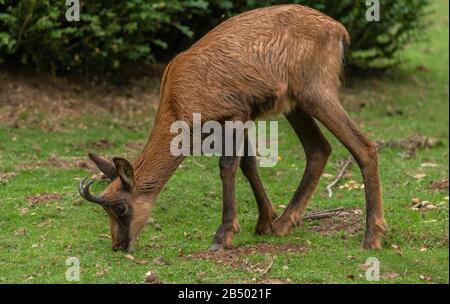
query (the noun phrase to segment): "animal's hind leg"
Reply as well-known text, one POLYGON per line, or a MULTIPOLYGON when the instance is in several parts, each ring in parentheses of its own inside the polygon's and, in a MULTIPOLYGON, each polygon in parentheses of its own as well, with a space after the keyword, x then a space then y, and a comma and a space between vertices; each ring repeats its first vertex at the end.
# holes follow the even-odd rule
POLYGON ((387 226, 384 220, 383 207, 380 180, 378 168, 378 157, 376 145, 364 136, 358 129, 349 117, 340 104, 336 94, 329 90, 317 90, 314 99, 306 100, 304 107, 307 112, 321 122, 324 126, 330 130, 333 134, 351 153, 357 162, 361 170, 365 186, 366 208, 366 230, 364 239, 362 245, 364 249, 380 249, 382 235, 387 226))
POLYGON ((254 151, 248 143, 248 138, 246 138, 244 145, 245 149, 244 152, 244 156, 242 156, 240 166, 243 173, 249 182, 252 189, 258 206, 259 216, 255 232, 258 234, 266 234, 270 233, 272 221, 277 217, 275 210, 266 192, 258 174, 256 156, 254 156, 254 151))
POLYGON ((272 225, 272 232, 277 235, 283 236, 289 234, 293 226, 301 221, 301 218, 310 199, 316 188, 326 163, 331 152, 331 147, 312 117, 304 112, 299 106, 294 110, 285 116, 286 117, 302 143, 306 157, 307 162, 304 174, 298 187, 295 193, 283 215, 274 221, 272 225))

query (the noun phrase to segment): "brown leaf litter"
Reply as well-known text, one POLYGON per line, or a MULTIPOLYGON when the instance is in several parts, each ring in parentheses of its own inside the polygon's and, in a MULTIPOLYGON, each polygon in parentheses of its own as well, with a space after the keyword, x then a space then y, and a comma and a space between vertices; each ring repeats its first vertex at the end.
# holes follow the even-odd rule
POLYGON ((413 205, 414 204, 410 209, 416 211, 421 210, 428 210, 437 209, 440 208, 431 202, 424 200, 426 201, 421 201, 417 198, 414 198, 412 201, 413 205))
MULTIPOLYGON (((288 252, 303 252, 308 249, 306 245, 296 244, 276 244, 260 243, 260 244, 235 247, 216 252, 202 251, 186 255, 185 259, 197 259, 210 260, 220 265, 225 265, 246 270, 247 271, 257 273, 264 273, 264 269, 267 269, 268 261, 255 263, 248 260, 248 256, 255 254, 260 254, 273 256, 288 252)), ((358 209, 336 209, 332 216, 317 220, 305 220, 305 227, 309 230, 321 234, 328 235, 340 232, 344 232, 349 235, 352 235, 363 230, 364 219, 362 210, 358 209)))
POLYGON ((144 279, 145 283, 152 284, 160 284, 162 283, 159 277, 156 273, 155 271, 150 270, 144 275, 144 279))
POLYGON ((10 172, 6 173, 0 173, 0 185, 4 185, 6 184, 13 178, 17 175, 15 172, 10 172))
POLYGON ((248 260, 248 256, 255 254, 277 255, 278 254, 292 252, 304 252, 307 248, 307 246, 295 244, 279 244, 259 243, 261 244, 241 246, 214 252, 206 251, 202 251, 190 254, 185 257, 187 259, 197 259, 210 260, 216 263, 216 264, 229 266, 236 269, 243 269, 250 272, 263 273, 267 267, 268 261, 255 263, 248 260))
POLYGON ((52 201, 57 201, 61 200, 62 196, 62 194, 58 193, 43 193, 35 195, 27 196, 26 199, 29 204, 29 206, 34 206, 38 204, 46 203, 52 201))
POLYGON ((18 166, 21 169, 27 169, 27 170, 45 167, 52 167, 62 169, 80 169, 78 168, 86 169, 93 173, 98 173, 98 168, 86 157, 77 157, 63 158, 53 155, 44 160, 39 160, 27 162, 23 163, 18 166))
POLYGON ((378 141, 377 143, 380 150, 387 147, 392 147, 401 148, 406 150, 405 158, 409 159, 414 158, 418 150, 423 149, 428 149, 443 144, 440 140, 422 135, 416 134, 406 138, 397 140, 383 141, 378 141))
POLYGON ((98 139, 100 140, 91 141, 87 143, 79 145, 78 148, 84 149, 88 148, 93 149, 97 149, 101 150, 114 148, 116 145, 112 142, 111 142, 106 139, 98 139))
POLYGON ((305 225, 307 229, 323 235, 329 235, 341 232, 344 232, 350 235, 353 235, 363 230, 364 219, 362 210, 358 209, 347 209, 340 211, 336 212, 332 217, 328 217, 317 221, 307 221, 305 225))
POLYGON ((429 190, 446 190, 448 193, 449 189, 449 179, 448 177, 438 181, 433 181, 428 187, 429 190))
POLYGON ((139 79, 134 79, 125 85, 117 86, 96 81, 81 79, 59 78, 44 73, 34 72, 9 71, 5 73, 0 73, 0 81, 2 85, 0 92, 0 124, 14 128, 19 128, 31 126, 37 126, 47 131, 66 130, 68 120, 77 121, 87 114, 98 114, 110 112, 125 116, 147 115, 157 107, 159 100, 159 91, 160 75, 145 75, 139 79))
POLYGON ((242 283, 247 284, 288 284, 292 283, 292 280, 290 279, 271 278, 258 278, 254 277, 251 281, 245 281, 242 283))

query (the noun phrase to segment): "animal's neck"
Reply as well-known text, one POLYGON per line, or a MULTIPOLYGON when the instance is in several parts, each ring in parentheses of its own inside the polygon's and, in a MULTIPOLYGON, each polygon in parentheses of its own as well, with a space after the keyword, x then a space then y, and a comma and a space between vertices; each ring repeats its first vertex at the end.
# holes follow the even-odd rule
POLYGON ((154 123, 154 126, 148 141, 143 151, 134 164, 135 177, 137 185, 142 193, 158 195, 179 165, 183 161, 184 157, 176 157, 171 154, 170 149, 170 143, 175 134, 170 133, 170 126, 176 119, 175 114, 169 109, 165 109, 161 105, 154 123))

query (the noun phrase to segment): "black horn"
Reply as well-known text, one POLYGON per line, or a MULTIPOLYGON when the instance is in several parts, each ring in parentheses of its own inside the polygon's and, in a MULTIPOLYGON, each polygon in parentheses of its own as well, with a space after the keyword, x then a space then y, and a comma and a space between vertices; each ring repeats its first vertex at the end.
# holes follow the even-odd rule
POLYGON ((84 186, 85 181, 86 183, 87 177, 80 181, 78 188, 79 194, 86 200, 93 203, 101 204, 101 205, 105 204, 105 200, 100 197, 97 197, 91 194, 89 189, 91 185, 91 184, 95 182, 95 178, 94 180, 92 180, 85 185, 84 186))

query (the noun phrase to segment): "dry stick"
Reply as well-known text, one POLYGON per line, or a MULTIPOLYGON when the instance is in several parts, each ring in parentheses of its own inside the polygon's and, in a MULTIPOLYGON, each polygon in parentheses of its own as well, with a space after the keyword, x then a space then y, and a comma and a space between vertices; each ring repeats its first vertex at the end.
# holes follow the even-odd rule
POLYGON ((344 208, 338 208, 336 209, 326 210, 318 212, 315 212, 309 213, 304 216, 303 215, 303 220, 318 220, 334 216, 338 215, 340 211, 342 211, 346 209, 344 208))
POLYGON ((272 256, 271 260, 269 264, 262 272, 260 276, 261 277, 263 277, 271 268, 272 267, 275 260, 276 256, 272 256))
MULTIPOLYGON (((336 209, 326 210, 307 214, 302 218, 305 220, 319 220, 338 215, 340 211, 342 211, 346 209, 344 208, 338 208, 336 209)), ((333 182, 329 184, 326 188, 328 192, 328 198, 331 198, 333 194, 332 189, 343 177, 349 165, 352 163, 353 159, 352 157, 349 157, 343 165, 339 172, 337 176, 333 182)))
POLYGON ((328 198, 331 198, 333 195, 332 187, 334 187, 343 177, 347 168, 353 162, 352 157, 349 157, 344 164, 339 172, 337 176, 333 182, 329 184, 326 188, 328 192, 328 198))

